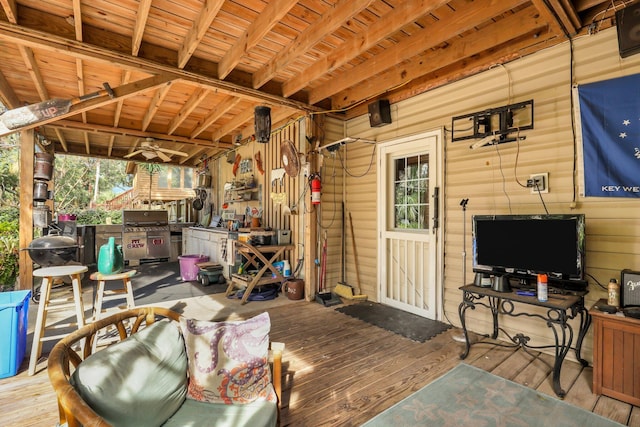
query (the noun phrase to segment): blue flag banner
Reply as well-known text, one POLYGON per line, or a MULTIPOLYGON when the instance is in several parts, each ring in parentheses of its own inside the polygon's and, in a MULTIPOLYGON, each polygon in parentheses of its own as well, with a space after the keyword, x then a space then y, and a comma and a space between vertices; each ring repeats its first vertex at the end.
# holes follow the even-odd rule
POLYGON ((640 197, 640 74, 578 86, 580 113, 583 147, 585 196, 610 197, 640 197))

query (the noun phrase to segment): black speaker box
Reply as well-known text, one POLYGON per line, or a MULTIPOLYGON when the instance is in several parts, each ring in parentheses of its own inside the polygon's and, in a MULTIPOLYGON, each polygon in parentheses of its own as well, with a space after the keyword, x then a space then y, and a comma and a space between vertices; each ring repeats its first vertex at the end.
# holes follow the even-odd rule
POLYGON ((640 306, 640 272, 627 269, 621 271, 620 291, 621 307, 632 306, 640 306))
POLYGON ((370 127, 378 127, 393 123, 392 122, 390 108, 390 104, 388 100, 382 99, 374 102, 368 105, 370 127))
POLYGON ((640 52, 640 4, 635 4, 619 10, 616 13, 616 23, 618 39, 619 52, 621 57, 624 58, 640 52))

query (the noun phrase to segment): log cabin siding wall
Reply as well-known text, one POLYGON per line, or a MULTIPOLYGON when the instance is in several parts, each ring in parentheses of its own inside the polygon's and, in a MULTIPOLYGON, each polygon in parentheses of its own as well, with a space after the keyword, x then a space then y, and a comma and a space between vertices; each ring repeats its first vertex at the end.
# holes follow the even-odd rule
MULTIPOLYGON (((586 37, 554 47, 392 105, 392 124, 378 128, 370 128, 367 115, 346 122, 344 135, 375 139, 380 142, 437 128, 445 128, 444 227, 444 283, 443 320, 460 325, 457 309, 462 297, 458 287, 473 280, 471 256, 471 216, 476 214, 545 213, 540 197, 517 184, 516 177, 523 184, 531 173, 548 172, 550 192, 543 195, 549 213, 584 213, 586 217, 586 272, 605 286, 610 277, 618 277, 622 268, 640 269, 640 224, 638 220, 638 200, 621 198, 585 198, 580 195, 581 174, 573 169, 582 167, 577 159, 579 122, 575 123, 576 131, 575 142, 572 127, 572 83, 583 84, 640 72, 640 54, 620 60, 614 28, 586 37), (534 129, 521 132, 527 140, 469 150, 470 141, 451 142, 451 117, 522 101, 534 99, 534 129), (469 198, 466 215, 466 235, 460 201, 469 198), (466 271, 463 271, 463 249, 466 249, 466 271), (572 74, 571 48, 574 52, 572 74)), ((374 215, 377 199, 375 183, 377 174, 375 167, 365 177, 357 178, 345 175, 345 209, 358 219, 354 224, 358 243, 358 259, 361 281, 366 284, 362 291, 377 301, 376 250, 378 242, 374 215)), ((522 332, 531 337, 537 345, 551 344, 553 336, 543 321, 508 318, 501 323, 511 332, 522 332)), ((343 149, 349 171, 363 171, 371 151, 365 144, 351 143, 343 149)), ((487 310, 469 310, 467 323, 474 332, 486 333, 490 332, 490 316, 487 310)), ((586 302, 588 307, 607 294, 589 277, 589 294, 586 302)), ((347 281, 354 282, 353 257, 347 246, 347 281)), ((591 360, 592 340, 590 331, 583 346, 583 357, 591 360)))
MULTIPOLYGON (((162 202, 185 199, 193 197, 193 190, 190 188, 160 188, 158 185, 159 175, 168 173, 166 169, 156 172, 151 175, 143 168, 136 166, 136 171, 133 183, 133 199, 135 199, 136 209, 143 205, 148 203, 150 198, 152 202, 162 202)), ((188 173, 187 168, 181 173, 188 173)), ((195 186, 195 177, 192 180, 195 186)), ((162 168, 167 168, 163 164, 162 168)), ((183 182, 181 176, 181 183, 183 182)))

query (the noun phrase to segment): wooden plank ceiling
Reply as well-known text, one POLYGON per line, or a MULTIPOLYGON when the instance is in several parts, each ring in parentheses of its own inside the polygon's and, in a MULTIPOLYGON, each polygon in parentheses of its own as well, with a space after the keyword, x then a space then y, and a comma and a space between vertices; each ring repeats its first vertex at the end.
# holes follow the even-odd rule
MULTIPOLYGON (((253 134, 254 108, 259 105, 270 106, 273 128, 304 115, 331 114, 346 118, 365 113, 367 104, 379 98, 389 99, 392 103, 586 33, 612 26, 615 9, 623 7, 624 1, 576 0, 141 0, 0 0, 0 99, 8 110, 54 98, 71 99, 99 91, 107 82, 116 96, 103 95, 74 104, 68 113, 32 125, 45 143, 52 142, 56 152, 120 159, 137 150, 148 137, 150 145, 185 152, 186 156, 167 154, 169 163, 191 165, 233 147, 233 141, 249 141, 253 134)), ((146 160, 141 153, 131 159, 146 160)))

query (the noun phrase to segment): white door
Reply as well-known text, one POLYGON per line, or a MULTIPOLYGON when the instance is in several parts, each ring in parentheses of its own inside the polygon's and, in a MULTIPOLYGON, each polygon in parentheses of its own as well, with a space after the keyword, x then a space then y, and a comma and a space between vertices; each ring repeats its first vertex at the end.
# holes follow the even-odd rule
POLYGON ((442 199, 441 183, 441 131, 434 131, 383 143, 378 153, 379 167, 378 193, 381 197, 378 214, 379 242, 378 260, 380 284, 380 302, 431 319, 438 318, 437 302, 439 298, 437 285, 440 281, 441 237, 440 199, 442 199))

